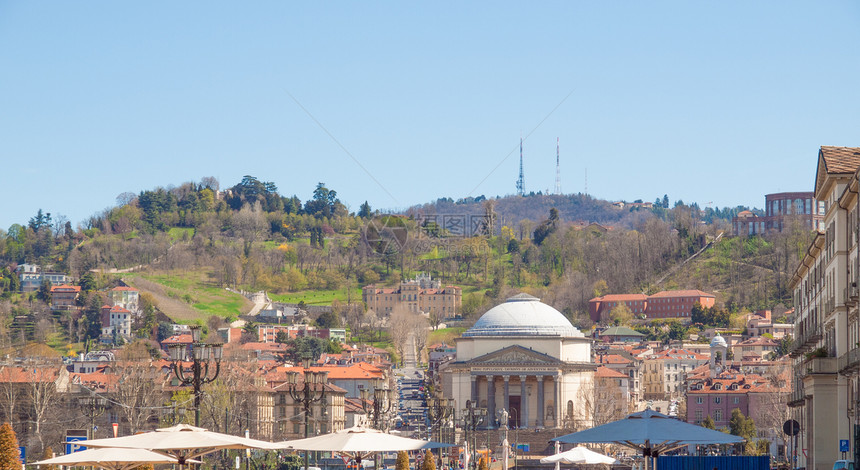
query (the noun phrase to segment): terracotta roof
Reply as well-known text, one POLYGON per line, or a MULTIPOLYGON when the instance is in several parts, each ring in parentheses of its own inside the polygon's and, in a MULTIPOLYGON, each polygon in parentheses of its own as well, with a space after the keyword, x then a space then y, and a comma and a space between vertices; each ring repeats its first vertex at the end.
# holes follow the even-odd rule
POLYGON ((253 342, 247 342, 249 343, 242 344, 241 348, 245 350, 257 351, 261 351, 282 352, 287 350, 287 344, 277 343, 253 342))
POLYGON ((693 296, 700 297, 715 297, 714 294, 710 294, 699 290, 674 290, 670 291, 662 291, 654 294, 649 297, 689 297, 693 296))
POLYGON ((5 367, 0 369, 0 383, 28 383, 37 382, 54 381, 58 378, 59 368, 43 368, 35 369, 31 367, 5 367))
POLYGON ((179 334, 169 337, 162 341, 162 344, 189 344, 193 343, 193 340, 191 334, 179 334))
POLYGON ((117 313, 131 313, 130 311, 120 306, 113 306, 112 308, 111 306, 110 312, 117 313))
POLYGON ((851 147, 820 146, 820 152, 825 164, 825 168, 828 173, 854 173, 860 166, 860 148, 851 147))
POLYGON ((632 361, 620 355, 614 354, 607 354, 603 355, 598 355, 597 357, 599 363, 614 364, 624 364, 631 363, 632 361))
POLYGON ((690 350, 677 348, 673 348, 657 352, 653 358, 658 359, 686 359, 709 360, 711 356, 700 354, 690 350))
POLYGON ((119 287, 112 288, 111 291, 139 291, 136 289, 131 287, 123 286, 117 286, 119 287))
POLYGON ((50 290, 53 294, 53 292, 62 291, 69 291, 80 292, 81 288, 80 286, 74 286, 68 285, 62 284, 64 285, 52 286, 50 290))
POLYGON ((598 300, 601 301, 642 301, 647 300, 647 296, 644 294, 608 294, 590 300, 594 301, 598 300))
POLYGON ((625 378, 625 379, 629 378, 628 376, 605 366, 599 366, 595 372, 595 377, 600 378, 625 378))

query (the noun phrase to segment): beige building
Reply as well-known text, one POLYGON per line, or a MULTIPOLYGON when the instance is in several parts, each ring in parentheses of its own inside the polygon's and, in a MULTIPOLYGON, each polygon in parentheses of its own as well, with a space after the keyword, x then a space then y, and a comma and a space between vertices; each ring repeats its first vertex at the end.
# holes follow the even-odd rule
MULTIPOLYGON (((529 295, 520 294, 486 312, 474 325, 456 340, 456 360, 440 367, 443 395, 455 399, 458 414, 470 404, 485 408, 492 417, 498 418, 502 409, 508 410, 509 425, 524 428, 548 428, 585 429, 593 423, 594 403, 594 373, 596 366, 591 360, 591 342, 558 311, 529 295)), ((495 428, 498 424, 495 418, 481 425, 485 428, 495 428)))
POLYGON ((853 430, 860 422, 856 406, 860 390, 858 375, 860 371, 860 325, 858 321, 858 281, 858 222, 860 214, 857 198, 860 187, 857 170, 860 166, 860 148, 820 147, 815 178, 815 202, 824 206, 824 229, 815 236, 789 283, 794 295, 796 341, 790 355, 793 360, 793 388, 789 401, 793 418, 800 422, 799 447, 805 451, 798 454, 798 466, 814 469, 831 468, 834 461, 841 458, 838 444, 843 438, 850 441, 849 456, 854 454, 860 443, 860 435, 853 430))
POLYGON ((440 281, 434 280, 427 274, 418 274, 414 280, 401 282, 398 288, 383 288, 372 285, 364 287, 362 291, 362 298, 369 309, 381 314, 389 315, 396 307, 402 305, 412 312, 420 312, 443 317, 454 316, 460 312, 462 297, 462 289, 457 286, 442 286, 440 281))

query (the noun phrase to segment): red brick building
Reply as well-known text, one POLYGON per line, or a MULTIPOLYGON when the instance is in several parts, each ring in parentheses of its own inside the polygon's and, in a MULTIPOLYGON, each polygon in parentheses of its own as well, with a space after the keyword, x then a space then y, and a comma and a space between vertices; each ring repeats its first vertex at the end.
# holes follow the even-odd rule
POLYGON ((621 304, 626 305, 636 318, 645 315, 647 319, 678 318, 689 322, 693 304, 698 303, 704 307, 713 307, 715 303, 715 295, 698 290, 678 290, 676 291, 662 291, 650 296, 642 294, 610 294, 594 298, 589 301, 589 314, 593 322, 598 322, 606 319, 613 308, 621 304))

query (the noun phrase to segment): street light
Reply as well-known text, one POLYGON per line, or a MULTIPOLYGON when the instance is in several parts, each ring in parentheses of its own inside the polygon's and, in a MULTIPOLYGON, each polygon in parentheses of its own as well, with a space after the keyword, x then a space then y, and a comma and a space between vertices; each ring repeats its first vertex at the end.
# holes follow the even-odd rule
MULTIPOLYGON (((294 405, 297 403, 301 403, 303 407, 305 429, 304 434, 305 438, 309 437, 310 430, 309 423, 309 418, 312 411, 311 404, 322 401, 325 407, 325 385, 327 382, 327 371, 313 371, 309 370, 311 357, 309 353, 302 354, 303 370, 302 389, 298 388, 299 380, 298 381, 299 372, 292 371, 287 372, 287 383, 291 385, 288 389, 294 405)), ((308 469, 308 454, 306 450, 304 461, 306 470, 308 469)))
POLYGON ((195 426, 200 427, 200 404, 202 393, 201 386, 215 380, 220 372, 220 363, 224 347, 220 344, 207 344, 201 342, 201 331, 199 326, 191 326, 192 342, 188 348, 181 344, 174 344, 169 347, 173 373, 183 385, 192 385, 194 392, 195 426), (192 361, 191 376, 187 375, 181 363, 192 361), (213 360, 215 364, 214 372, 210 378, 210 365, 213 360))
POLYGON ((84 415, 90 419, 91 426, 88 432, 88 438, 91 439, 95 437, 95 419, 103 414, 107 408, 107 400, 101 396, 96 394, 78 398, 78 403, 84 415))
POLYGON ((362 408, 367 416, 368 415, 372 428, 387 431, 390 426, 390 422, 387 418, 389 412, 390 412, 394 402, 394 391, 385 387, 381 388, 374 388, 373 390, 365 389, 360 390, 362 408))
MULTIPOLYGON (((432 428, 438 434, 437 442, 445 442, 443 439, 443 427, 452 415, 454 410, 454 400, 449 398, 434 398, 428 399, 428 415, 432 428)), ((439 464, 442 465, 442 453, 440 448, 439 453, 439 464)))
POLYGON ((472 402, 467 402, 467 407, 461 411, 464 427, 466 434, 466 440, 468 443, 470 432, 472 439, 472 456, 470 460, 470 464, 471 468, 476 468, 478 462, 475 462, 476 452, 476 442, 477 428, 485 419, 487 415, 487 409, 473 406, 472 402))

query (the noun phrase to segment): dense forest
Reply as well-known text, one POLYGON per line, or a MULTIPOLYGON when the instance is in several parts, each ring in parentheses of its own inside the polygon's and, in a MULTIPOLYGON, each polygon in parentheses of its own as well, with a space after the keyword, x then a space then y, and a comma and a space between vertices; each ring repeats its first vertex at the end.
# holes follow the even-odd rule
MULTIPOLYGON (((28 315, 47 330, 62 328, 70 338, 98 334, 85 319, 50 316, 45 289, 27 296, 19 296, 15 267, 26 262, 71 275, 76 281, 88 283, 88 293, 117 282, 117 277, 101 274, 107 270, 131 270, 177 276, 189 272, 201 273, 212 286, 285 294, 317 291, 348 292, 341 311, 345 323, 350 312, 360 316, 364 309, 356 289, 369 284, 392 285, 421 271, 464 288, 463 315, 473 318, 515 292, 525 291, 537 296, 566 314, 577 325, 588 328, 587 301, 605 293, 649 292, 677 288, 693 288, 717 293, 719 304, 730 310, 767 308, 791 302, 786 283, 811 235, 801 227, 764 237, 730 237, 730 217, 742 209, 704 209, 678 201, 670 208, 668 196, 658 197, 652 207, 620 208, 582 194, 555 196, 535 194, 523 197, 446 199, 408 209, 400 214, 379 213, 364 202, 357 213, 350 213, 333 190, 318 182, 308 200, 282 195, 274 184, 247 175, 236 185, 222 190, 218 181, 210 177, 176 186, 119 195, 116 205, 93 215, 79 226, 40 210, 29 221, 0 232, 0 299, 0 337, 6 345, 19 339, 8 332, 14 318, 28 315), (704 248, 708 248, 694 260, 683 262, 704 248)), ((85 294, 81 306, 99 303, 85 294)))

